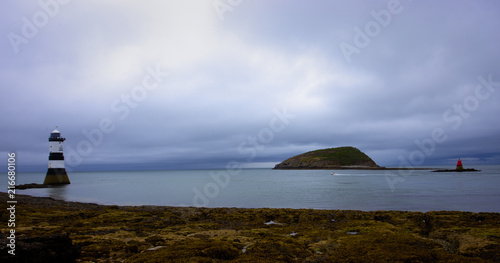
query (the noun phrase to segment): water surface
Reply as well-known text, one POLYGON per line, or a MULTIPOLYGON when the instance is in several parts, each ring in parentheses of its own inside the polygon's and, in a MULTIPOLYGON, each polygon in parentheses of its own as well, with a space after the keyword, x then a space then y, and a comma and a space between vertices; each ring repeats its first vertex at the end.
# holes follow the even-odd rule
MULTIPOLYGON (((400 210, 415 211, 452 210, 481 212, 500 212, 500 166, 481 166, 482 172, 444 173, 434 173, 425 170, 405 171, 336 170, 292 170, 244 169, 238 172, 222 170, 139 171, 101 172, 75 172, 68 174, 72 184, 55 188, 18 190, 17 194, 27 194, 35 196, 48 196, 56 199, 104 204, 129 205, 194 206, 258 208, 266 207, 275 208, 295 208, 373 210, 400 210), (392 189, 388 181, 397 179, 392 189)), ((26 173, 17 175, 17 184, 32 183, 42 183, 45 173, 26 173)), ((7 188, 7 178, 0 182, 2 189, 7 188)))

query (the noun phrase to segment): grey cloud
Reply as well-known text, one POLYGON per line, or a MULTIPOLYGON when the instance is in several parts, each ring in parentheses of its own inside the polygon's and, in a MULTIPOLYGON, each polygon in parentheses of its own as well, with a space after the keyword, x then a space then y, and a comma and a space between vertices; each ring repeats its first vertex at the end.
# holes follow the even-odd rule
MULTIPOLYGON (((47 137, 55 125, 59 125, 69 150, 77 151, 79 143, 90 140, 83 132, 98 129, 101 119, 109 118, 116 129, 103 135, 102 142, 92 146, 92 153, 81 160, 73 169, 118 169, 207 168, 222 167, 232 159, 246 164, 250 152, 241 153, 241 145, 269 126, 275 110, 285 108, 296 116, 267 143, 262 143, 251 162, 273 163, 304 151, 333 146, 353 145, 367 152, 381 165, 398 165, 398 157, 420 149, 415 141, 428 139, 435 128, 443 129, 448 139, 439 144, 423 164, 446 164, 458 155, 482 163, 499 163, 497 116, 500 110, 498 86, 481 90, 486 96, 464 113, 456 112, 456 104, 473 103, 480 76, 500 83, 498 37, 500 5, 495 2, 481 1, 457 3, 453 1, 399 1, 403 11, 392 16, 388 26, 380 26, 380 32, 347 63, 339 45, 342 41, 352 45, 356 34, 354 27, 364 29, 366 24, 375 19, 371 12, 387 9, 388 2, 354 2, 318 1, 312 4, 298 1, 245 1, 220 20, 211 5, 197 5, 190 9, 174 2, 141 4, 126 1, 119 4, 90 2, 67 5, 16 54, 8 40, 2 42, 0 69, 2 89, 0 127, 2 152, 18 151, 26 166, 45 167, 47 155, 47 137), (128 115, 113 109, 113 102, 140 85, 148 67, 159 64, 170 73, 156 89, 146 92, 144 100, 136 101, 137 107, 128 107, 128 115)), ((20 32, 23 16, 29 17, 40 8, 36 3, 23 5, 12 2, 2 12, 0 33, 20 32)))

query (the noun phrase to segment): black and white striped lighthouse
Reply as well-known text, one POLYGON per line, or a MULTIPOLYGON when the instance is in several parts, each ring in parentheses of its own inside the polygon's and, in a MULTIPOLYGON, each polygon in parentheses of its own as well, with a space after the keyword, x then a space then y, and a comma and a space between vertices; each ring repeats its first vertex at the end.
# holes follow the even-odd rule
POLYGON ((55 130, 51 132, 49 139, 49 146, 50 144, 49 153, 49 165, 47 173, 43 184, 51 185, 49 184, 70 184, 68 176, 64 166, 63 145, 65 138, 62 138, 60 133, 61 132, 57 131, 57 125, 55 130))

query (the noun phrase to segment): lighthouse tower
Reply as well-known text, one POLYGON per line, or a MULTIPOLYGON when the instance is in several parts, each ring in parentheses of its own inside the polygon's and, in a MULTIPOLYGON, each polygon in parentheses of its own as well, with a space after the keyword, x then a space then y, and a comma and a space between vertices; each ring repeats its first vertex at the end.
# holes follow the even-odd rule
POLYGON ((68 176, 64 166, 63 145, 65 138, 62 138, 60 132, 58 131, 56 125, 56 129, 51 132, 49 139, 49 146, 50 144, 49 153, 49 165, 47 173, 43 184, 70 184, 68 176))
POLYGON ((459 157, 459 159, 457 163, 456 170, 463 170, 463 166, 461 161, 459 157))

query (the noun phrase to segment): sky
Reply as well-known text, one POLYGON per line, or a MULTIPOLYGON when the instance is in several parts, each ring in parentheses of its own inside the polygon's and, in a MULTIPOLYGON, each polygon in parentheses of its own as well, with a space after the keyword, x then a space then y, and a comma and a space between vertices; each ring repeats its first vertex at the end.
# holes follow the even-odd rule
POLYGON ((45 171, 48 165, 49 135, 56 125, 64 138, 65 167, 70 171, 91 170, 193 169, 223 168, 231 166, 250 168, 271 167, 285 159, 307 151, 342 146, 354 146, 366 153, 381 166, 455 165, 457 159, 462 158, 464 166, 476 164, 500 164, 500 48, 500 3, 496 1, 430 1, 390 0, 386 1, 210 0, 157 1, 107 0, 56 0, 25 1, 3 0, 0 10, 0 83, 2 91, 0 98, 0 150, 6 167, 8 153, 15 152, 18 170, 45 171))

